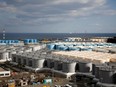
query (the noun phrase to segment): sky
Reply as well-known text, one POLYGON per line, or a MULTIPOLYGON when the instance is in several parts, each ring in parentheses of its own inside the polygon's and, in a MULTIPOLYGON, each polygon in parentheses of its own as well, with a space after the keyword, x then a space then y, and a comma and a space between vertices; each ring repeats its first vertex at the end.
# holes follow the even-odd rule
POLYGON ((20 33, 86 33, 116 33, 116 0, 0 0, 0 31, 1 33, 3 28, 9 33, 15 33, 13 32, 20 33))

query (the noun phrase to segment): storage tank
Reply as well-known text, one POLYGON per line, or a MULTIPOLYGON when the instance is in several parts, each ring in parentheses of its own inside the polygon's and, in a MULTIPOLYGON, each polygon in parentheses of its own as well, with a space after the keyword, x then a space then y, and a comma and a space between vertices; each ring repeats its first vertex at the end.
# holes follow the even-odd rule
POLYGON ((63 62, 62 72, 63 70, 63 72, 67 72, 67 63, 65 62, 63 62))
POLYGON ((50 50, 54 50, 55 46, 55 44, 47 44, 47 48, 50 50))
POLYGON ((43 68, 44 67, 44 63, 45 59, 33 59, 33 68, 43 68))
POLYGON ((79 72, 91 72, 92 70, 92 63, 90 62, 91 63, 85 62, 80 62, 78 63, 79 65, 79 72))
POLYGON ((18 43, 19 43, 19 40, 16 40, 13 42, 18 43))
POLYGON ((99 79, 99 66, 95 66, 95 70, 94 73, 95 77, 99 79))
POLYGON ((37 39, 33 39, 33 42, 36 43, 39 41, 37 39))
POLYGON ((68 47, 66 46, 58 46, 58 50, 60 50, 64 51, 68 50, 68 47))
POLYGON ((10 51, 9 54, 9 58, 12 58, 12 54, 16 54, 16 51, 10 51))
POLYGON ((33 60, 29 58, 28 61, 28 65, 29 67, 33 67, 34 65, 33 60))
POLYGON ((16 41, 12 40, 11 39, 11 43, 14 43, 16 41))
POLYGON ((3 40, 1 40, 1 43, 5 43, 5 41, 3 40))
POLYGON ((68 72, 73 73, 75 72, 75 70, 76 62, 63 62, 63 72, 65 72, 70 73, 68 72))
POLYGON ((59 46, 65 46, 61 44, 56 44, 55 47, 56 50, 59 50, 59 46))
POLYGON ((29 65, 26 63, 28 63, 26 58, 24 56, 22 60, 23 60, 23 63, 21 64, 25 65, 29 65))
POLYGON ((105 69, 100 69, 99 72, 99 76, 100 82, 105 83, 113 83, 113 77, 114 71, 111 70, 106 68, 105 66, 105 69))
POLYGON ((47 67, 50 68, 51 59, 47 59, 47 67))
POLYGON ((57 60, 55 61, 54 62, 54 69, 57 70, 62 70, 62 62, 57 60))
POLYGON ((30 39, 25 39, 24 42, 26 44, 28 44, 30 41, 30 39))
POLYGON ((8 40, 8 44, 11 44, 11 40, 8 40))
POLYGON ((8 59, 9 57, 9 56, 8 52, 3 52, 2 55, 2 59, 8 59))
POLYGON ((75 50, 80 51, 80 48, 76 47, 69 47, 69 49, 68 47, 69 51, 75 50))

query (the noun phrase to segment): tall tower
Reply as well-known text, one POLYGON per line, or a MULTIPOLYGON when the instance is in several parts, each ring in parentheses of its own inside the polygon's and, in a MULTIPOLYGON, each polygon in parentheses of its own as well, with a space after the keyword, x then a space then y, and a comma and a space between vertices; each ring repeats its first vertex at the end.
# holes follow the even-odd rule
POLYGON ((3 29, 3 39, 7 39, 4 37, 6 37, 5 33, 5 29, 3 29))

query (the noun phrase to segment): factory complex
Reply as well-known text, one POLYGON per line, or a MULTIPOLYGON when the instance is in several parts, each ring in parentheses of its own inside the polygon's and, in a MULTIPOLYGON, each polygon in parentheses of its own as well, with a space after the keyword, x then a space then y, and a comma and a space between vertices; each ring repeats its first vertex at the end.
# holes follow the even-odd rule
MULTIPOLYGON (((21 45, 1 45, 0 48, 0 62, 10 61, 11 64, 16 65, 21 65, 22 67, 31 71, 37 72, 47 70, 55 72, 65 76, 68 80, 69 78, 70 80, 71 76, 76 75, 76 81, 79 79, 78 76, 84 76, 92 79, 98 82, 99 85, 105 87, 116 87, 116 44, 114 43, 107 43, 103 40, 105 39, 106 41, 106 37, 102 40, 97 42, 96 41, 88 42, 74 42, 70 41, 66 42, 57 42, 45 44, 39 44, 36 39, 30 40, 32 39, 27 39, 22 42, 25 44, 21 45), (110 84, 112 86, 110 86, 106 84, 110 84)), ((78 38, 79 40, 81 39, 79 38, 78 38)), ((1 72, 0 75, 2 75, 1 72)), ((96 87, 98 86, 93 86, 96 87)))

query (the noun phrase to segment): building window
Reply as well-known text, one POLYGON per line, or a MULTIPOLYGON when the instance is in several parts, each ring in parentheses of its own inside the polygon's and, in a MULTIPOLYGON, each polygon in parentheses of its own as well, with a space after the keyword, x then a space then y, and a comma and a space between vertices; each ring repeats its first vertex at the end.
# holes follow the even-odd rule
POLYGON ((7 76, 9 76, 9 73, 4 74, 7 76))
POLYGON ((4 74, 0 74, 0 76, 4 76, 4 74))

